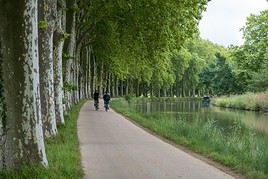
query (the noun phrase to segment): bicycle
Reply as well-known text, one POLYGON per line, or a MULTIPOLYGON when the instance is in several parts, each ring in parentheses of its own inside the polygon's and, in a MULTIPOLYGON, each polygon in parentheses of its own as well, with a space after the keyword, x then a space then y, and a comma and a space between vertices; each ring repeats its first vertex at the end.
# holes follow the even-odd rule
POLYGON ((104 106, 106 113, 109 109, 109 102, 104 102, 104 106))
POLYGON ((99 108, 99 102, 96 100, 95 99, 94 105, 96 112, 99 108))

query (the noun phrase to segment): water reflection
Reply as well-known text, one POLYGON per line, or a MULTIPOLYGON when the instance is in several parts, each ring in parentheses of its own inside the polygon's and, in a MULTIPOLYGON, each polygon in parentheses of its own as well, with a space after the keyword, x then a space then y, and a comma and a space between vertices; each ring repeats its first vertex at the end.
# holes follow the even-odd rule
POLYGON ((221 108, 210 106, 212 105, 202 103, 202 101, 198 100, 185 100, 180 99, 174 100, 169 100, 163 99, 151 102, 153 101, 144 100, 140 101, 140 100, 130 104, 132 109, 142 113, 146 115, 152 115, 156 114, 167 115, 172 118, 178 119, 193 120, 197 119, 206 121, 208 119, 216 121, 216 125, 220 126, 228 131, 234 125, 239 121, 248 126, 263 132, 268 133, 268 114, 266 113, 253 112, 247 111, 233 110, 225 108, 221 108))

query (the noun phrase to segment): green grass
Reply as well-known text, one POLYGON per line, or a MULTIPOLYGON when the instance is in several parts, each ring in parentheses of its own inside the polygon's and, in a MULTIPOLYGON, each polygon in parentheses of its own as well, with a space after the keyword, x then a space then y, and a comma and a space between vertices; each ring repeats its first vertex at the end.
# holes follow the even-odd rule
POLYGON ((181 144, 194 151, 202 154, 236 170, 244 174, 249 178, 268 178, 268 138, 266 134, 257 133, 253 130, 247 128, 240 122, 238 120, 232 131, 227 134, 220 128, 216 126, 215 121, 209 120, 206 122, 199 120, 188 121, 184 119, 175 120, 165 115, 158 114, 146 115, 139 113, 132 108, 130 109, 127 102, 121 99, 112 101, 112 107, 121 113, 161 136, 178 144, 181 144))
POLYGON ((235 95, 227 97, 225 96, 213 99, 212 103, 217 106, 224 107, 239 109, 246 110, 261 111, 268 112, 268 92, 264 92, 262 93, 247 93, 243 95, 235 95))
POLYGON ((3 172, 0 172, 0 178, 3 179, 5 178, 10 179, 71 179, 78 179, 83 177, 83 172, 81 164, 79 145, 77 133, 77 120, 79 112, 81 108, 85 101, 83 101, 73 107, 65 117, 66 125, 59 127, 58 131, 58 135, 54 138, 50 139, 46 142, 46 149, 47 157, 49 162, 49 166, 47 169, 39 166, 26 166, 18 170, 12 170, 3 172))

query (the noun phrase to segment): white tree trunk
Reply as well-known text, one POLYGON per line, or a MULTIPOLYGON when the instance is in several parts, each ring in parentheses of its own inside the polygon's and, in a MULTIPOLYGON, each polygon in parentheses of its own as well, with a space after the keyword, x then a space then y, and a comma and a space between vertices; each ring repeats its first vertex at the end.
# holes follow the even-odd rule
POLYGON ((81 61, 83 57, 81 51, 80 51, 79 55, 76 55, 76 70, 75 74, 76 76, 75 81, 76 79, 76 84, 77 88, 76 92, 75 96, 76 94, 76 103, 79 102, 81 96, 82 99, 82 90, 81 92, 82 87, 81 83, 82 77, 81 79, 80 72, 81 72, 84 70, 78 67, 81 66, 81 61))
POLYGON ((39 26, 39 49, 40 55, 39 59, 40 67, 40 81, 41 103, 41 108, 43 124, 43 130, 45 137, 49 137, 57 135, 56 118, 55 114, 54 91, 54 85, 53 50, 53 33, 55 26, 55 21, 52 14, 55 14, 57 9, 57 2, 54 0, 39 0, 39 18, 38 16, 39 22, 44 20, 47 24, 46 28, 39 26))
POLYGON ((99 85, 100 89, 99 93, 102 98, 103 94, 103 89, 104 91, 103 84, 104 70, 104 64, 102 60, 100 70, 100 78, 99 76, 100 87, 99 85))
MULTIPOLYGON (((0 39, 0 171, 4 166, 4 146, 6 130, 5 125, 6 116, 5 115, 6 112, 4 98, 3 81, 3 72, 2 68, 3 68, 2 64, 3 62, 2 55, 1 51, 2 52, 1 38, 0 39)), ((1 37, 1 34, 0 36, 1 37)))
POLYGON ((56 120, 58 124, 64 124, 63 99, 64 98, 63 85, 62 66, 62 59, 63 41, 62 41, 56 46, 54 54, 54 77, 55 81, 54 85, 55 89, 55 110, 56 120))
MULTIPOLYGON (((70 58, 67 61, 67 63, 65 67, 65 81, 70 85, 76 85, 72 82, 74 82, 73 75, 74 66, 73 61, 75 53, 75 45, 76 35, 76 25, 75 27, 76 21, 76 17, 75 19, 76 14, 75 11, 67 11, 66 20, 66 30, 70 35, 68 39, 65 44, 65 51, 70 58)), ((66 109, 68 110, 74 104, 73 91, 67 90, 65 91, 66 103, 66 109)), ((67 2, 67 8, 72 8, 76 6, 76 0, 70 0, 65 2, 67 2)))
POLYGON ((5 146, 5 166, 8 168, 15 167, 19 167, 25 164, 40 164, 44 166, 48 165, 45 151, 42 127, 40 102, 39 81, 39 70, 38 35, 37 4, 37 0, 6 1, 0 0, 0 24, 3 47, 3 73, 5 95, 5 99, 7 106, 7 122, 6 124, 7 130, 5 146))
POLYGON ((76 90, 74 92, 74 97, 75 103, 76 105, 79 101, 79 92, 80 92, 79 88, 80 90, 79 86, 80 88, 79 79, 80 68, 81 52, 81 47, 80 44, 77 48, 75 57, 76 57, 74 61, 74 85, 76 86, 76 90))
POLYGON ((91 84, 90 86, 91 78, 91 57, 90 52, 91 54, 90 49, 90 47, 88 47, 87 50, 87 57, 86 55, 87 61, 87 69, 86 74, 87 72, 86 79, 86 98, 90 98, 91 90, 91 84))
POLYGON ((96 91, 98 87, 97 84, 97 69, 96 58, 94 55, 93 59, 94 59, 93 65, 94 71, 93 69, 94 73, 93 80, 94 91, 96 91))
POLYGON ((55 115, 57 124, 64 124, 64 115, 63 100, 64 96, 63 87, 63 82, 62 63, 62 58, 64 39, 64 33, 62 25, 62 18, 64 6, 65 5, 61 4, 61 7, 57 7, 57 15, 55 27, 54 38, 53 43, 54 41, 54 94, 55 100, 54 98, 55 106, 55 115))

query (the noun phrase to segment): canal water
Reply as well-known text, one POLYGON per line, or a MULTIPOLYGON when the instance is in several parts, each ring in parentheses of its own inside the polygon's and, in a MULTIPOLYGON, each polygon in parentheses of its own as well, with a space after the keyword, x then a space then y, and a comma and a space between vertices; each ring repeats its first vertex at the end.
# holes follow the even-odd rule
POLYGON ((131 109, 136 111, 145 115, 159 115, 178 120, 200 120, 204 121, 211 120, 215 121, 216 125, 226 130, 231 130, 236 124, 240 123, 244 124, 249 127, 261 132, 268 134, 268 114, 266 113, 255 112, 238 110, 231 110, 233 109, 215 107, 211 105, 205 104, 200 100, 192 99, 179 99, 181 98, 173 99, 169 99, 158 99, 153 101, 149 100, 136 100, 130 103, 131 109))

